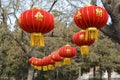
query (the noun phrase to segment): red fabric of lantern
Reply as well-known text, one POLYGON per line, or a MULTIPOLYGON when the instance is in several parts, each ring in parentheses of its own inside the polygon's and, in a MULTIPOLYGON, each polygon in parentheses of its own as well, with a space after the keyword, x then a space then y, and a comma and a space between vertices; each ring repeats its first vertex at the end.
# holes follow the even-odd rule
POLYGON ((55 65, 56 67, 60 67, 61 65, 61 61, 63 61, 63 57, 61 57, 58 53, 58 51, 55 51, 51 53, 51 58, 55 61, 55 65))
POLYGON ((71 45, 66 44, 68 45, 62 46, 64 47, 59 48, 59 52, 58 52, 60 56, 64 58, 64 64, 67 65, 71 64, 70 58, 74 57, 75 56, 77 51, 76 50, 75 48, 70 46, 71 45))
POLYGON ((31 46, 44 46, 44 43, 43 34, 50 32, 54 27, 54 19, 53 15, 52 15, 48 12, 42 9, 38 8, 32 8, 32 9, 24 11, 19 18, 18 22, 22 30, 23 30, 28 33, 31 33, 31 46))
POLYGON ((45 58, 47 58, 48 66, 48 70, 53 70, 54 68, 55 61, 51 58, 51 55, 49 55, 45 58))
POLYGON ((108 20, 108 15, 107 11, 103 8, 98 6, 90 5, 88 6, 86 6, 81 8, 76 12, 74 16, 74 20, 77 26, 82 29, 86 29, 87 34, 86 38, 87 40, 89 36, 89 39, 97 39, 98 35, 98 30, 96 29, 102 29, 100 28, 104 27, 108 20))
POLYGON ((88 55, 89 54, 89 50, 88 46, 92 45, 93 44, 95 40, 86 40, 85 37, 86 36, 85 33, 86 35, 85 30, 81 30, 83 31, 77 32, 75 33, 72 38, 73 43, 77 45, 78 46, 80 46, 80 50, 82 55, 88 55))

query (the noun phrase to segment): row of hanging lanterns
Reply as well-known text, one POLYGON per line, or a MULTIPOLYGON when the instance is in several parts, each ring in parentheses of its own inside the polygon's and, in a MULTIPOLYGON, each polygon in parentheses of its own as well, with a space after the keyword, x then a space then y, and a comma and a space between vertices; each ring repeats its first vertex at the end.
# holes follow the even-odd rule
POLYGON ((67 44, 68 45, 63 46, 56 51, 52 52, 51 54, 47 56, 42 58, 43 59, 40 59, 33 57, 29 59, 29 62, 35 69, 40 70, 46 71, 49 70, 53 70, 55 65, 57 67, 58 67, 62 66, 61 62, 63 62, 64 65, 70 65, 71 63, 71 59, 72 57, 73 59, 74 55, 75 57, 77 52, 75 48, 67 44))
MULTIPOLYGON (((98 38, 98 29, 101 29, 107 22, 108 18, 108 14, 106 10, 98 6, 91 5, 80 8, 75 14, 74 17, 74 21, 77 26, 82 29, 80 32, 76 32, 74 35, 73 33, 72 42, 75 44, 80 47, 81 55, 88 55, 89 53, 89 46, 93 44, 98 38)), ((18 22, 22 30, 28 33, 30 33, 30 42, 31 46, 45 46, 44 41, 44 34, 50 32, 54 27, 54 19, 53 15, 46 11, 40 8, 34 8, 27 10, 23 12, 20 16, 18 20, 18 22)), ((40 59, 33 57, 29 59, 30 64, 36 69, 45 71, 49 70, 53 70, 54 68, 54 66, 59 67, 61 66, 61 61, 63 61, 64 65, 68 65, 71 64, 71 58, 75 56, 77 52, 75 48, 69 45, 64 45, 66 46, 63 46, 56 51, 52 52, 50 55, 46 56, 41 59, 40 59)))

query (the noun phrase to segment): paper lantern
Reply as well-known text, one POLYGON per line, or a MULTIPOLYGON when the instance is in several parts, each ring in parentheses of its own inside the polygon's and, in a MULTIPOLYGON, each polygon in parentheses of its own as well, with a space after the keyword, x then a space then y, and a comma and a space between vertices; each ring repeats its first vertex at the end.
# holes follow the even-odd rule
POLYGON ((86 36, 85 33, 86 35, 85 30, 81 30, 80 32, 76 32, 73 36, 72 38, 72 42, 78 46, 80 46, 81 55, 88 55, 89 53, 89 47, 87 47, 93 44, 95 40, 86 40, 85 37, 86 36))
POLYGON ((18 21, 19 24, 21 29, 28 33, 30 33, 31 37, 30 36, 31 40, 30 38, 31 41, 30 42, 31 46, 44 46, 44 40, 43 35, 46 33, 50 32, 54 27, 54 19, 53 15, 46 11, 42 9, 38 8, 33 8, 29 10, 27 10, 23 12, 22 13, 19 18, 18 21))
POLYGON ((48 71, 48 62, 47 57, 42 58, 44 59, 40 59, 42 60, 43 70, 44 71, 48 71))
POLYGON ((87 41, 89 39, 97 39, 98 37, 98 29, 100 29, 105 26, 108 20, 108 15, 107 11, 103 8, 98 6, 90 5, 83 7, 78 10, 75 14, 74 17, 74 21, 79 28, 86 30, 86 37, 87 41))
POLYGON ((48 66, 48 70, 54 70, 54 66, 55 62, 52 58, 51 55, 49 55, 45 58, 47 58, 48 66))
POLYGON ((75 48, 70 46, 70 44, 69 46, 68 44, 60 48, 59 49, 58 51, 60 52, 58 52, 60 56, 64 58, 64 65, 68 65, 71 64, 70 58, 74 57, 75 56, 77 51, 76 50, 75 48))
POLYGON ((56 67, 60 67, 61 65, 61 61, 63 61, 63 57, 61 57, 58 53, 58 51, 55 51, 51 53, 51 58, 55 61, 55 65, 56 67))

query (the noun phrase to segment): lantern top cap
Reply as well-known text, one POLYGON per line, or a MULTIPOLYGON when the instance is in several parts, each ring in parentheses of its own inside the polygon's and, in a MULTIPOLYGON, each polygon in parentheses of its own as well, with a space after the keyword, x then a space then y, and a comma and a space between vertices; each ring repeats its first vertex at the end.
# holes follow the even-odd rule
POLYGON ((85 30, 80 30, 80 32, 85 32, 85 30))
POLYGON ((43 8, 34 7, 30 8, 33 10, 38 9, 36 10, 41 10, 43 8))
POLYGON ((71 46, 68 44, 64 45, 67 46, 71 46))
POLYGON ((86 4, 85 7, 94 6, 91 4, 86 4))

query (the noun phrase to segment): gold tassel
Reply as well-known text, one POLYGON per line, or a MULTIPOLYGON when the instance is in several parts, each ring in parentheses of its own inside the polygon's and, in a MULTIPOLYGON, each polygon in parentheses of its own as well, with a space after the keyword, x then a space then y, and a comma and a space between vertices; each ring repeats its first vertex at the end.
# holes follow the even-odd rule
POLYGON ((71 62, 70 58, 64 58, 64 65, 70 65, 71 63, 71 62))
POLYGON ((91 28, 86 29, 86 36, 85 34, 86 38, 84 39, 89 40, 97 40, 98 38, 98 32, 97 28, 93 27, 89 27, 91 28))
POLYGON ((38 70, 42 70, 42 67, 41 66, 37 66, 36 69, 38 70))
POLYGON ((47 66, 43 66, 43 71, 47 71, 48 70, 47 66))
POLYGON ((89 47, 87 46, 82 46, 80 47, 81 55, 89 55, 89 47))
POLYGON ((57 67, 61 67, 61 62, 57 61, 56 63, 55 61, 55 66, 57 67))
POLYGON ((44 35, 43 37, 42 33, 32 33, 30 37, 31 39, 30 38, 31 41, 30 42, 31 46, 38 46, 36 47, 41 46, 43 47, 44 45, 45 47, 44 42, 44 35))
POLYGON ((49 66, 48 64, 48 70, 54 70, 54 66, 50 64, 49 66))

